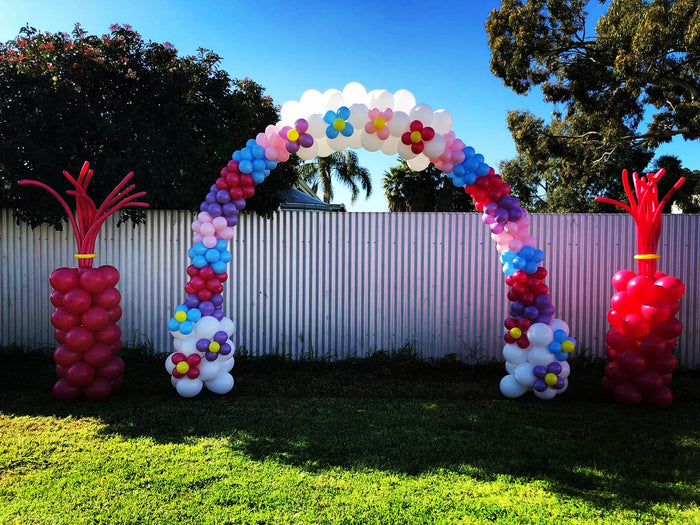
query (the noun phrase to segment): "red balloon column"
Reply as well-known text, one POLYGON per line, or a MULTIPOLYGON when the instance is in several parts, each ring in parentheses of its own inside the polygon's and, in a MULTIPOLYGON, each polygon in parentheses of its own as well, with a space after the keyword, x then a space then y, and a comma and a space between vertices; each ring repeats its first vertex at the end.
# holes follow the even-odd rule
POLYGON ((599 197, 595 200, 620 206, 634 218, 637 229, 637 273, 630 270, 620 270, 612 277, 612 284, 616 292, 611 299, 607 318, 612 327, 606 335, 608 363, 602 383, 603 389, 615 397, 618 402, 627 405, 635 405, 643 401, 656 406, 669 406, 674 399, 668 387, 677 364, 675 356, 671 353, 682 330, 682 325, 676 316, 679 309, 679 300, 685 292, 685 286, 680 279, 657 271, 657 261, 660 257, 656 252, 661 232, 662 210, 686 179, 681 178, 659 203, 657 184, 664 173, 664 169, 640 178, 637 173, 633 173, 634 193, 630 187, 627 170, 623 171, 623 182, 630 204, 599 197))
POLYGON ((146 193, 142 192, 128 195, 135 188, 133 184, 126 186, 134 173, 129 173, 108 196, 98 209, 86 191, 93 174, 86 161, 77 180, 64 170, 63 175, 76 188, 65 193, 75 196, 76 204, 75 215, 60 195, 46 184, 32 180, 20 180, 19 185, 35 185, 49 191, 59 202, 67 213, 73 229, 78 248, 78 268, 59 267, 50 275, 50 282, 53 289, 50 300, 56 309, 51 316, 55 339, 61 345, 53 352, 58 379, 53 388, 54 397, 63 402, 77 399, 83 394, 90 399, 101 400, 120 389, 123 383, 124 361, 118 357, 122 347, 120 327, 115 323, 121 318, 120 293, 115 287, 119 279, 119 272, 115 267, 107 265, 93 269, 94 249, 96 238, 103 223, 110 215, 127 206, 148 207, 147 203, 134 201, 146 193))

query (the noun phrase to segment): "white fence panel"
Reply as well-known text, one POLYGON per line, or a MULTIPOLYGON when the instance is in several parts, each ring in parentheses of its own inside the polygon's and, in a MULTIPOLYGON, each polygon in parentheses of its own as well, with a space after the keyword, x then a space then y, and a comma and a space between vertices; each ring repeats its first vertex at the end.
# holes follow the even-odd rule
MULTIPOLYGON (((468 361, 500 357, 503 321, 507 315, 508 303, 498 255, 479 214, 441 213, 348 213, 282 212, 269 219, 244 215, 231 244, 233 257, 224 291, 225 313, 237 323, 238 344, 254 355, 284 353, 294 357, 309 356, 339 358, 398 348, 410 342, 424 358, 459 354, 468 361)), ((590 355, 604 357, 608 302, 612 292, 610 277, 620 268, 634 269, 635 235, 633 220, 627 215, 541 214, 532 216, 532 229, 546 255, 547 280, 558 315, 570 324, 573 335, 590 355)), ((159 351, 171 351, 172 346, 165 325, 175 306, 183 301, 192 214, 181 211, 148 211, 146 225, 118 227, 109 219, 98 239, 96 265, 111 264, 120 269, 123 317, 120 323, 124 342, 150 340, 159 351)), ((59 266, 75 266, 73 237, 70 231, 57 232, 46 226, 33 229, 15 223, 9 210, 0 210, 0 305, 3 314, 0 326, 0 345, 16 344, 29 347, 54 347, 48 275, 59 266)), ((700 216, 664 216, 659 268, 684 280, 687 289, 679 315, 685 328, 676 351, 683 366, 700 367, 699 277, 697 261, 700 254, 700 216)))

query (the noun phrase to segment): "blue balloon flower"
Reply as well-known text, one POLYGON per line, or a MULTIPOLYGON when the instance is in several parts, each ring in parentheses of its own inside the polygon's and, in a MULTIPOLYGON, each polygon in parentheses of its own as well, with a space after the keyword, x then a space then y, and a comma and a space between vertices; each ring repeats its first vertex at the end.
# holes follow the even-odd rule
POLYGON ((328 124, 329 124, 326 130, 326 136, 331 139, 335 139, 341 134, 346 137, 350 137, 354 133, 354 128, 351 123, 347 122, 347 120, 350 116, 350 110, 345 106, 341 106, 336 113, 330 110, 325 113, 323 120, 328 124))

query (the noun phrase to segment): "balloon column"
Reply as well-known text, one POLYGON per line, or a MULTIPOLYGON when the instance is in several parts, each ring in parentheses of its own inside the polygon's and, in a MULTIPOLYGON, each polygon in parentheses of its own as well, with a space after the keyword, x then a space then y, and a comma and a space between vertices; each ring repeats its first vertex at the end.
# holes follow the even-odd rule
POLYGON ((612 327, 606 335, 608 363, 601 386, 621 404, 635 405, 643 401, 656 406, 669 406, 674 399, 668 387, 677 364, 675 356, 671 353, 682 330, 682 325, 676 316, 679 309, 679 300, 686 290, 682 280, 657 271, 657 262, 660 257, 656 252, 661 232, 662 217, 661 212, 672 196, 686 180, 681 177, 660 203, 657 184, 665 172, 662 168, 659 172, 640 178, 637 173, 633 174, 634 194, 629 184, 628 172, 624 170, 622 176, 623 183, 630 205, 598 196, 596 200, 621 207, 633 217, 637 230, 637 273, 630 270, 621 270, 613 275, 612 284, 616 292, 611 299, 607 318, 612 327))
POLYGON ((56 309, 51 316, 55 339, 60 344, 54 353, 58 379, 53 388, 53 396, 60 401, 75 400, 83 394, 90 399, 101 400, 120 389, 123 383, 124 362, 118 356, 122 348, 120 327, 115 323, 121 318, 120 293, 115 287, 119 279, 119 272, 115 267, 106 265, 93 269, 94 248, 97 235, 104 222, 110 215, 127 206, 148 207, 147 203, 135 201, 146 192, 130 194, 136 185, 125 186, 134 174, 129 173, 97 208, 86 191, 93 174, 89 167, 89 163, 85 162, 76 181, 67 171, 62 172, 75 189, 65 192, 75 197, 76 203, 75 215, 66 202, 57 192, 45 184, 34 180, 20 180, 19 185, 34 185, 45 189, 57 199, 67 213, 73 229, 78 248, 78 268, 59 267, 50 276, 50 283, 54 290, 49 298, 56 309))
POLYGON ((227 393, 234 384, 231 376, 234 323, 223 315, 222 285, 227 280, 226 263, 232 258, 227 246, 246 200, 276 166, 294 154, 305 161, 348 148, 363 148, 403 157, 413 171, 422 171, 431 163, 451 177, 455 186, 461 188, 474 198, 500 254, 511 301, 510 316, 505 322, 505 356, 509 374, 501 381, 501 390, 507 397, 517 397, 532 389, 538 397, 549 399, 567 389, 569 369, 566 359, 576 346, 565 322, 553 318, 554 310, 545 280, 547 273, 542 264, 544 256, 530 232, 528 215, 510 194, 510 188, 472 147, 466 146, 452 131, 452 116, 445 110, 434 110, 426 104, 418 104, 410 91, 365 90, 359 83, 349 83, 343 90, 305 91, 299 101, 288 101, 281 107, 281 120, 247 142, 244 148, 236 151, 208 193, 192 226, 194 243, 188 253, 192 263, 187 270, 190 280, 185 286, 186 300, 176 308, 167 326, 174 338, 175 352, 166 359, 166 368, 178 393, 186 397, 197 395, 204 386, 216 393, 227 393))

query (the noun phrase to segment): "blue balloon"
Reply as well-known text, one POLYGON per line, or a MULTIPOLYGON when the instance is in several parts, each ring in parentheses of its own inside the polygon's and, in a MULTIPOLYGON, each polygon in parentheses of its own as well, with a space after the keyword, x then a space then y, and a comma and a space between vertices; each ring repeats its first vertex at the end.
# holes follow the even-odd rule
POLYGON ((458 164, 454 166, 453 173, 456 176, 458 176, 463 177, 466 172, 466 171, 463 164, 458 164))
POLYGON ((265 155, 265 148, 258 144, 255 144, 252 150, 253 157, 256 159, 264 159, 265 155))
POLYGON ((218 251, 224 251, 228 248, 228 243, 229 242, 224 239, 218 239, 216 244, 215 247, 218 251))
POLYGON ((258 145, 255 140, 256 139, 248 139, 246 143, 246 147, 249 149, 253 150, 258 145))
POLYGON ((179 330, 182 334, 186 335, 190 334, 193 330, 194 326, 192 322, 186 320, 181 323, 180 324, 179 330))
POLYGON ((228 263, 232 258, 232 253, 227 250, 222 252, 221 252, 219 260, 225 263, 228 263))
POLYGON ((198 255, 202 255, 207 251, 207 247, 201 242, 198 242, 194 244, 192 248, 195 254, 198 255))
POLYGON ((240 154, 241 160, 252 160, 253 156, 251 151, 249 148, 246 148, 242 149, 240 154))
POLYGON ((471 172, 467 172, 464 177, 465 179, 466 185, 473 186, 476 182, 477 176, 475 173, 471 172))
POLYGON ((470 146, 466 146, 463 150, 463 151, 465 155, 465 159, 467 159, 473 157, 475 154, 475 150, 474 148, 470 146))
POLYGON ((336 113, 330 110, 328 110, 325 114, 323 118, 323 119, 327 124, 331 124, 332 125, 336 117, 336 113))
POLYGON ((508 262, 513 262, 517 255, 514 251, 506 250, 501 254, 500 259, 501 263, 504 264, 508 262))
POLYGON ((207 265, 207 259, 202 255, 197 255, 192 259, 192 263, 195 267, 200 268, 201 268, 207 265))
POLYGON ((241 172, 246 174, 250 174, 253 170, 253 165, 251 161, 252 160, 241 160, 238 167, 241 172))
POLYGON ((350 112, 349 108, 345 106, 341 106, 338 110, 337 114, 338 118, 340 118, 344 120, 347 120, 350 116, 350 112))
POLYGON ((523 269, 526 273, 530 275, 533 274, 537 271, 538 267, 538 263, 532 260, 528 260, 523 269))
POLYGON ((173 331, 177 331, 179 328, 180 324, 181 323, 174 318, 170 318, 167 324, 167 326, 168 330, 173 331))
POLYGON ((535 252, 535 248, 531 246, 527 245, 526 245, 524 246, 523 246, 519 253, 520 256, 526 259, 530 259, 534 256, 535 252))
POLYGON ((476 171, 476 175, 479 176, 483 176, 487 175, 490 171, 490 167, 486 164, 482 162, 483 163, 480 163, 476 171))
POLYGON ((454 176, 453 181, 454 186, 459 187, 463 187, 467 184, 466 183, 464 178, 460 176, 454 176))
POLYGON ((220 252, 214 248, 207 250, 207 251, 205 255, 207 261, 211 263, 214 262, 218 261, 220 258, 220 252))
POLYGON ((241 152, 240 150, 236 150, 232 155, 232 159, 238 161, 242 160, 241 159, 241 152))
POLYGON ((222 274, 226 272, 226 263, 221 260, 220 260, 211 264, 212 268, 213 269, 215 274, 222 274))
POLYGON ((194 322, 196 322, 200 320, 202 316, 202 314, 200 310, 196 308, 191 308, 187 313, 187 320, 194 322))
MULTIPOLYGON (((252 178, 255 183, 257 184, 261 184, 265 180, 266 176, 265 172, 254 171, 252 174, 252 178)), ((266 170, 268 174, 270 172, 266 170)))

